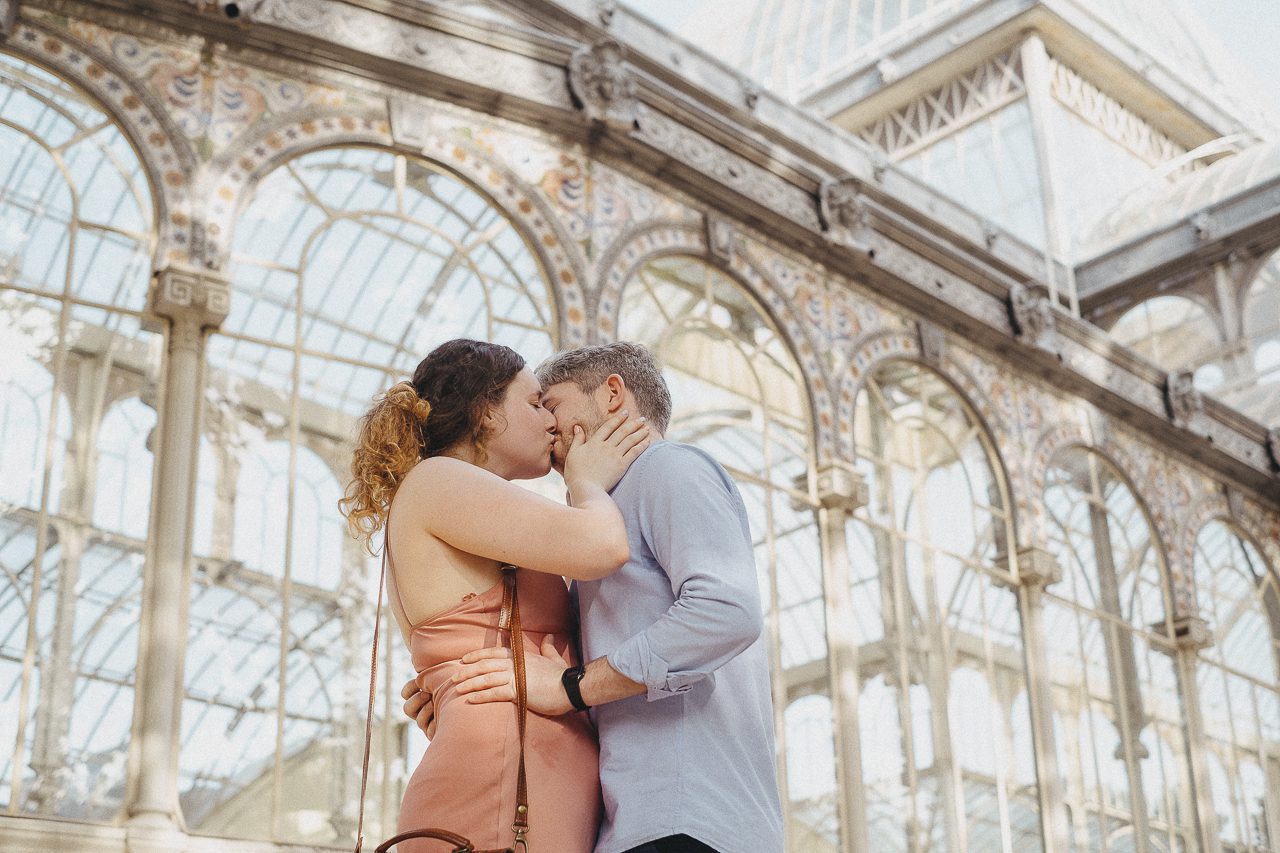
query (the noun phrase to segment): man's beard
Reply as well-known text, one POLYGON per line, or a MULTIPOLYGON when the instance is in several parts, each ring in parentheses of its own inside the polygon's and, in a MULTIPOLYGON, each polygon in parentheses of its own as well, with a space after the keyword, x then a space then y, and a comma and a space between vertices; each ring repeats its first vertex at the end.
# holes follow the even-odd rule
MULTIPOLYGON (((558 434, 552 449, 552 459, 553 467, 562 474, 566 457, 574 438, 572 430, 566 434, 558 434)), ((590 438, 606 419, 603 413, 593 406, 590 422, 581 422, 577 425, 582 426, 585 434, 584 438, 590 438)))

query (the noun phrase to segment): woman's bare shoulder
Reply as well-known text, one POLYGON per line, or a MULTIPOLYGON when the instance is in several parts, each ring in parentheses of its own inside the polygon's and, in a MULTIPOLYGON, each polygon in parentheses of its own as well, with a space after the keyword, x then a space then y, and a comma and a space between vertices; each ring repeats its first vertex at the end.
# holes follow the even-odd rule
POLYGON ((434 514, 446 509, 454 510, 461 505, 489 505, 496 501, 524 504, 526 497, 534 497, 533 493, 475 464, 450 457, 433 457, 419 461, 405 478, 396 493, 397 503, 414 505, 418 510, 426 510, 434 514))
POLYGON ((493 481, 504 482, 499 477, 484 469, 468 462, 450 457, 438 456, 421 460, 409 471, 401 485, 402 491, 407 489, 412 492, 429 492, 443 487, 447 488, 464 482, 470 484, 493 481))

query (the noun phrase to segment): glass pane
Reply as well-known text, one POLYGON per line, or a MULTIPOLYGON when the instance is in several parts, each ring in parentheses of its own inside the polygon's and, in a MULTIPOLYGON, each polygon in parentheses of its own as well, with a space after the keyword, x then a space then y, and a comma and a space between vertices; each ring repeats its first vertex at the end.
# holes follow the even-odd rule
POLYGON ((1029 108, 1024 98, 944 138, 901 163, 903 167, 935 188, 996 223, 1033 246, 1043 246, 1045 238, 1044 208, 1040 186, 1039 165, 1031 129, 1029 108))

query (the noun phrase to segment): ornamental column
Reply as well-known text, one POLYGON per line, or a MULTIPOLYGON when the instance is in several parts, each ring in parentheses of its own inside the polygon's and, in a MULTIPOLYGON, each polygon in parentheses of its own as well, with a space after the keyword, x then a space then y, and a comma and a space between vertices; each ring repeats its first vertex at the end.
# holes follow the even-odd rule
POLYGON ((1049 668, 1045 634, 1043 593, 1046 588, 1062 579, 1062 569, 1055 556, 1043 547, 1018 547, 1011 567, 1007 555, 1000 566, 1014 578, 1013 592, 1017 595, 1022 628, 1032 737, 1044 847, 1044 853, 1066 853, 1070 850, 1068 830, 1053 724, 1052 676, 1049 668))
POLYGON ((1162 622, 1151 627, 1155 632, 1168 635, 1172 645, 1152 644, 1152 649, 1170 655, 1174 661, 1180 694, 1182 698, 1189 767, 1192 785, 1194 821, 1198 835, 1198 848, 1206 853, 1221 853, 1222 848, 1216 810, 1213 800, 1205 755, 1209 754, 1205 735, 1197 674, 1200 652, 1213 645, 1212 634, 1205 619, 1195 615, 1181 615, 1167 623, 1162 622))
POLYGON ((176 792, 191 563, 192 524, 203 394, 203 370, 207 331, 218 327, 229 313, 230 285, 226 277, 208 270, 171 266, 156 272, 149 297, 150 331, 167 330, 167 355, 162 376, 158 425, 151 444, 155 461, 149 558, 145 566, 128 796, 126 800, 129 851, 174 849, 173 832, 183 826, 176 792))
POLYGON ((851 577, 845 525, 856 510, 869 502, 869 489, 863 477, 846 461, 832 461, 821 464, 816 473, 819 524, 821 537, 826 635, 830 662, 829 671, 838 782, 838 817, 842 831, 842 849, 847 853, 869 850, 860 752, 858 647, 852 621, 854 614, 851 595, 851 577))

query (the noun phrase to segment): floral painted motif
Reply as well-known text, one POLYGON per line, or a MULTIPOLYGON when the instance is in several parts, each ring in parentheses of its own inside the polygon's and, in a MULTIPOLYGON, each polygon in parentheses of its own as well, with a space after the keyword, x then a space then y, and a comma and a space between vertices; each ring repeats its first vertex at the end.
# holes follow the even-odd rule
POLYGON ((305 107, 332 108, 359 103, 353 92, 302 82, 233 61, 217 53, 205 56, 194 50, 169 44, 156 45, 129 34, 116 33, 95 24, 72 20, 68 29, 81 39, 100 48, 146 85, 156 98, 166 105, 174 122, 204 159, 213 156, 261 121, 305 107))

